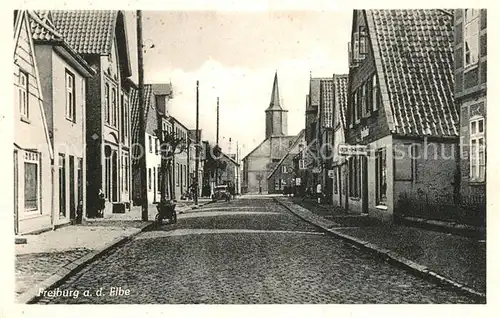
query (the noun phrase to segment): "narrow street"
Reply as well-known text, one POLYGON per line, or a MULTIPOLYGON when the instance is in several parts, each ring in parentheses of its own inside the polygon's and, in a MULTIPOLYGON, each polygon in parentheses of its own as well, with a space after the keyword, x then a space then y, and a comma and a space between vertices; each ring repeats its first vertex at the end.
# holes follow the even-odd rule
POLYGON ((326 234, 292 214, 268 196, 244 196, 234 201, 214 203, 180 215, 176 225, 164 225, 159 228, 142 233, 129 242, 87 266, 60 286, 60 290, 79 290, 79 297, 46 297, 39 299, 39 303, 151 304, 155 303, 178 304, 197 303, 216 304, 308 303, 473 303, 471 299, 421 279, 372 257, 326 234), (94 295, 101 287, 103 296, 94 295), (91 292, 90 296, 83 296, 85 289, 91 292), (112 289, 117 295, 110 295, 112 289))

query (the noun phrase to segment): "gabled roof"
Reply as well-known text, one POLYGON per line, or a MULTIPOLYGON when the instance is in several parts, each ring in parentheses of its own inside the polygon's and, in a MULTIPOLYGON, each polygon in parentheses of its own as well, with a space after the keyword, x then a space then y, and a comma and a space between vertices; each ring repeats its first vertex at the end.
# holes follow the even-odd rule
POLYGON ((112 45, 116 35, 117 39, 120 63, 123 75, 127 77, 131 75, 130 55, 128 48, 128 43, 124 13, 121 11, 99 10, 55 10, 51 12, 53 24, 72 48, 73 47, 78 53, 85 55, 108 55, 111 51, 112 45))
POLYGON ((367 21, 371 42, 373 46, 379 79, 385 82, 380 86, 386 85, 389 102, 383 106, 390 118, 392 112, 393 126, 391 130, 398 135, 421 136, 458 136, 458 112, 454 105, 453 42, 454 34, 453 17, 441 10, 431 9, 413 9, 411 10, 366 10, 367 21))
MULTIPOLYGON (((133 142, 139 142, 140 138, 140 128, 139 123, 140 119, 139 104, 139 90, 132 87, 130 93, 129 102, 131 110, 131 134, 133 142)), ((144 87, 144 111, 145 125, 147 122, 148 112, 151 107, 152 95, 152 89, 151 85, 146 84, 144 87)))
POLYGON ((292 145, 286 154, 282 157, 278 163, 273 169, 270 173, 267 178, 268 180, 273 175, 282 164, 286 158, 290 155, 292 150, 299 144, 302 138, 304 138, 305 134, 305 129, 302 129, 296 137, 292 145))
POLYGON ((29 23, 34 43, 46 43, 63 47, 69 55, 73 61, 74 65, 85 77, 90 77, 96 74, 95 70, 91 68, 89 64, 84 60, 82 56, 75 51, 63 38, 61 33, 56 29, 51 20, 51 14, 47 11, 28 11, 29 23))
POLYGON ((338 109, 338 114, 340 121, 341 126, 346 130, 346 124, 347 104, 347 93, 348 75, 344 74, 339 75, 335 74, 334 77, 334 106, 337 111, 338 109))
POLYGON ((321 113, 321 123, 322 127, 327 128, 332 128, 333 124, 333 78, 328 79, 324 79, 320 81, 320 85, 321 97, 320 101, 321 113))
POLYGON ((231 162, 235 165, 238 166, 240 166, 240 164, 238 163, 232 158, 226 154, 222 152, 221 152, 224 156, 225 157, 231 162))

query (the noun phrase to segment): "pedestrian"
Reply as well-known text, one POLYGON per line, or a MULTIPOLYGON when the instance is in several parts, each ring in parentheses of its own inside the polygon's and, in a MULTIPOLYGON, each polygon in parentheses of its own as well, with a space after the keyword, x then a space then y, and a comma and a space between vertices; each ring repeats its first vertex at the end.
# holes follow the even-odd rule
POLYGON ((105 205, 105 197, 104 193, 102 189, 99 189, 98 196, 98 211, 97 216, 98 218, 102 218, 104 213, 105 205))
POLYGON ((316 187, 317 203, 320 204, 321 202, 322 190, 321 185, 319 182, 316 187))

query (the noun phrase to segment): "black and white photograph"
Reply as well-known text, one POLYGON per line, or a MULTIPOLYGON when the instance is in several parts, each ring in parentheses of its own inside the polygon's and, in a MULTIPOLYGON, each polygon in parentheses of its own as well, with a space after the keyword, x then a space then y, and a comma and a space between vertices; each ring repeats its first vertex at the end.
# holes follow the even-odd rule
POLYGON ((241 10, 138 8, 123 5, 124 9, 22 8, 13 9, 13 45, 2 50, 13 49, 13 103, 11 113, 14 140, 3 154, 12 194, 13 220, 9 225, 14 251, 15 303, 40 305, 193 304, 239 305, 283 304, 486 304, 486 269, 487 89, 487 8, 379 8, 373 8, 241 10))

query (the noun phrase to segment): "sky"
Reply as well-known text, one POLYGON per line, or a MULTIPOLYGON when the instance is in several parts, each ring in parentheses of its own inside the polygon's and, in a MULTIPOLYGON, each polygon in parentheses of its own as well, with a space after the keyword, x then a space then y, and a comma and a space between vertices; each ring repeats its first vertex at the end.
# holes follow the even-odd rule
MULTIPOLYGON (((196 112, 196 81, 199 80, 200 127, 203 139, 214 142, 216 133, 216 100, 220 99, 220 119, 219 141, 224 152, 234 152, 238 141, 241 159, 263 141, 265 136, 265 109, 269 106, 274 76, 277 71, 282 106, 288 110, 288 135, 297 135, 304 126, 305 101, 309 86, 309 77, 330 77, 334 74, 344 74, 348 72, 347 50, 352 20, 352 10, 346 11, 251 11, 247 12, 207 11, 143 11, 144 71, 146 83, 172 83, 174 96, 169 105, 170 113, 190 128, 195 129, 196 112), (227 142, 231 137, 232 143, 227 142)), ((127 22, 130 50, 135 79, 137 83, 137 52, 135 12, 127 12, 127 22)))

